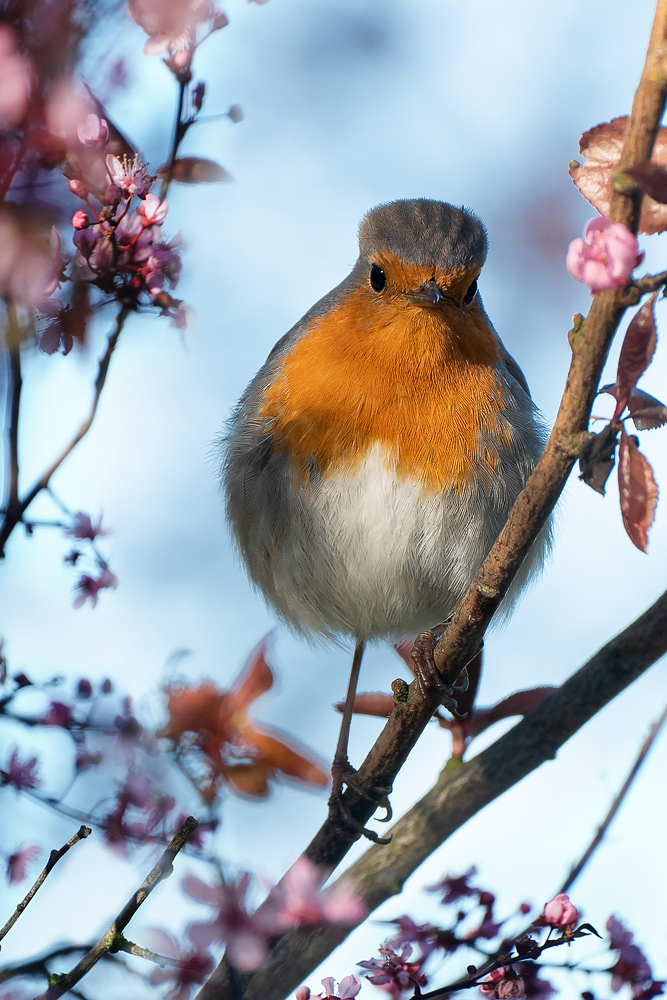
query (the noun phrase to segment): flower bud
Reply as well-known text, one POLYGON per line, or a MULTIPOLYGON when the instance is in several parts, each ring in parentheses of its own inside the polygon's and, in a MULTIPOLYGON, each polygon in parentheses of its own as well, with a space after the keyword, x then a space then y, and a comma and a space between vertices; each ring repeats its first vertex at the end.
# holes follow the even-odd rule
POLYGON ((553 899, 546 903, 544 909, 542 917, 545 923, 550 926, 559 929, 564 929, 578 922, 579 916, 577 909, 570 901, 568 895, 564 893, 559 893, 553 899))
POLYGON ((83 182, 73 177, 69 182, 70 191, 79 197, 85 200, 89 194, 83 182))
POLYGON ((77 230, 81 230, 87 227, 90 221, 85 210, 77 210, 74 214, 71 221, 73 227, 77 230))

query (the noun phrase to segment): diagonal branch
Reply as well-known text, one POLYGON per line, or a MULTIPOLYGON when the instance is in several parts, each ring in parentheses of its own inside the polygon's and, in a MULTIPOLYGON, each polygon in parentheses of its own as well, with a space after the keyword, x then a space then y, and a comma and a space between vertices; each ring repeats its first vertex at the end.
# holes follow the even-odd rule
MULTIPOLYGON (((94 395, 89 413, 72 439, 35 484, 23 500, 19 499, 17 494, 14 504, 10 503, 5 512, 4 522, 0 528, 0 558, 4 557, 4 551, 7 540, 16 526, 23 519, 23 515, 38 494, 48 487, 51 478, 65 460, 88 432, 93 424, 102 392, 104 388, 112 355, 126 319, 132 307, 123 303, 119 310, 114 328, 109 337, 105 352, 99 362, 98 371, 94 386, 94 395)), ((17 470, 18 474, 18 456, 16 456, 17 470)))
POLYGON ((62 857, 79 841, 88 837, 92 831, 89 827, 82 825, 74 836, 59 850, 52 850, 46 865, 25 897, 18 905, 11 916, 0 930, 0 942, 14 925, 55 866, 62 857))
MULTIPOLYGON (((667 652, 667 591, 647 611, 603 647, 548 698, 494 744, 453 772, 446 766, 433 788, 392 827, 392 843, 384 848, 371 847, 333 884, 361 897, 371 911, 392 896, 400 893, 406 880, 426 858, 476 813, 543 763, 554 758, 559 748, 598 712, 667 652)), ((297 930, 285 936, 274 949, 265 966, 251 978, 244 996, 248 1000, 282 1000, 346 938, 352 928, 330 926, 313 931, 297 930)), ((210 1000, 233 996, 222 978, 211 991, 204 986, 197 1000, 210 1000)), ((664 718, 652 730, 652 739, 664 718)), ((645 743, 642 759, 649 750, 645 743)))
POLYGON ((51 985, 35 1000, 53 1000, 64 995, 83 978, 97 962, 113 950, 126 926, 142 904, 158 883, 172 874, 173 870, 172 864, 175 857, 186 844, 198 825, 198 821, 192 817, 188 817, 174 837, 158 862, 101 938, 68 974, 51 977, 51 985))
POLYGON ((608 829, 616 815, 648 754, 667 720, 667 705, 658 720, 652 725, 635 761, 622 787, 615 797, 605 818, 597 830, 590 844, 578 862, 574 865, 559 892, 567 893, 601 843, 608 829))

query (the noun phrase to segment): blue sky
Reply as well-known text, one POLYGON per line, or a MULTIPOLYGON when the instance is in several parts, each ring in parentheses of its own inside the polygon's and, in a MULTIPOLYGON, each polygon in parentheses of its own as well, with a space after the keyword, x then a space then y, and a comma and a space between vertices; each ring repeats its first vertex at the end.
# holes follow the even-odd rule
MULTIPOLYGON (((564 249, 593 214, 566 174, 581 133, 596 123, 628 112, 648 41, 652 1, 564 0, 559 3, 423 0, 272 0, 263 6, 232 0, 226 9, 232 23, 203 46, 195 68, 207 85, 207 114, 240 103, 246 120, 197 126, 184 149, 218 159, 235 178, 234 184, 173 189, 166 230, 182 232, 186 246, 180 293, 197 313, 193 327, 181 335, 160 319, 132 318, 120 341, 94 430, 58 474, 53 486, 72 508, 100 512, 115 531, 107 546, 121 586, 102 597, 97 610, 71 610, 72 573, 62 566, 63 540, 47 532, 12 539, 0 586, 7 651, 12 667, 37 675, 114 676, 145 707, 174 650, 192 650, 180 667, 191 677, 230 681, 257 640, 275 625, 232 551, 218 496, 212 443, 245 385, 275 342, 315 300, 343 278, 356 258, 356 226, 373 204, 400 197, 430 197, 467 205, 486 221, 491 250, 479 285, 487 310, 507 347, 520 363, 547 422, 555 415, 568 364, 567 332, 574 312, 587 310, 589 294, 564 271, 564 249)), ((474 862, 507 911, 526 897, 539 904, 552 895, 600 822, 665 698, 664 667, 659 665, 585 728, 549 763, 465 826, 411 880, 404 899, 386 904, 381 918, 408 912, 420 921, 436 918, 417 891, 447 870, 460 872, 474 862)), ((508 628, 489 636, 481 702, 487 704, 522 686, 560 682, 663 591, 667 550, 667 511, 659 505, 648 557, 635 550, 623 531, 614 484, 604 500, 572 478, 558 506, 555 553, 540 582, 526 595, 508 628)), ((624 916, 657 961, 665 957, 665 923, 652 887, 665 884, 664 739, 649 760, 610 835, 572 894, 599 927, 612 911, 624 916)), ((259 702, 258 713, 331 758, 339 724, 331 705, 344 694, 350 651, 309 646, 278 627, 272 643, 278 693, 259 702)), ((219 846, 230 863, 276 880, 320 825, 325 798, 283 787, 265 806, 228 800, 219 846)), ((31 357, 26 367, 23 443, 25 480, 30 481, 82 418, 104 332, 101 323, 88 356, 31 357)), ((142 56, 143 32, 125 20, 99 40, 86 72, 91 86, 120 53, 128 58, 132 76, 128 91, 114 99, 110 110, 154 166, 165 156, 175 95, 174 83, 159 61, 142 56)), ((76 880, 102 863, 101 849, 86 845, 88 861, 67 862, 73 903, 67 924, 87 939, 104 926, 149 865, 105 861, 90 892, 76 880)), ((447 744, 435 729, 426 733, 398 780, 392 801, 398 813, 427 790, 445 761, 447 744)), ((43 919, 64 885, 55 881, 2 947, 6 961, 46 943, 53 931, 43 919)), ((366 925, 332 958, 320 974, 340 978, 373 953, 386 928, 366 925)), ((385 690, 402 669, 392 650, 377 647, 363 664, 361 690, 385 690)), ((664 432, 643 433, 642 445, 663 484, 667 479, 664 432)), ((354 721, 350 756, 358 762, 378 731, 376 721, 354 721)), ((148 927, 182 899, 173 884, 140 917, 148 927)), ((666 360, 661 348, 641 387, 664 398, 666 360)), ((643 239, 649 269, 664 270, 664 236, 643 239)), ((587 984, 573 981, 565 990, 574 997, 587 984)), ((67 828, 54 824, 54 844, 67 828)), ((46 499, 34 511, 51 512, 46 499)))

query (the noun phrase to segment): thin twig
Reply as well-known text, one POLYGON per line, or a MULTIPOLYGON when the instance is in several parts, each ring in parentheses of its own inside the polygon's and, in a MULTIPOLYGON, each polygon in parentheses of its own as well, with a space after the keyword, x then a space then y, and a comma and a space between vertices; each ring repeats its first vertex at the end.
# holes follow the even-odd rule
POLYGON ((19 469, 18 436, 20 403, 22 384, 21 361, 20 355, 21 347, 21 339, 15 307, 7 302, 7 316, 8 320, 7 341, 9 360, 9 372, 8 409, 9 471, 7 505, 7 511, 17 508, 19 501, 18 495, 19 469))
POLYGON ((107 376, 111 358, 126 319, 132 307, 123 302, 119 310, 114 328, 108 339, 106 350, 99 363, 97 376, 94 385, 93 399, 89 413, 72 439, 32 488, 24 499, 9 507, 5 514, 5 518, 0 531, 0 558, 4 557, 4 549, 11 532, 22 519, 24 513, 39 493, 48 487, 51 477, 88 432, 92 426, 107 376))
POLYGON ((177 967, 182 967, 182 961, 164 956, 142 947, 130 941, 121 935, 117 938, 112 950, 114 952, 121 951, 150 961, 162 968, 166 966, 177 967))
POLYGON ((117 941, 133 916, 158 883, 173 873, 173 860, 185 845, 198 825, 198 821, 193 817, 188 817, 172 840, 160 859, 139 888, 133 895, 102 937, 68 974, 51 978, 55 980, 37 1000, 55 1000, 67 992, 83 978, 98 961, 113 951, 117 941))
POLYGON ((177 109, 172 144, 166 172, 162 182, 160 193, 160 199, 166 198, 173 176, 173 173, 180 144, 186 133, 191 122, 183 122, 182 118, 186 86, 186 82, 182 79, 178 79, 178 84, 177 109))
POLYGON ((58 850, 52 850, 45 867, 23 900, 19 903, 14 912, 5 924, 0 930, 0 941, 3 939, 16 922, 60 859, 78 842, 88 837, 93 832, 90 828, 82 825, 75 835, 62 847, 58 850))
POLYGON ((667 705, 658 720, 652 725, 635 761, 622 787, 614 799, 610 808, 604 820, 597 830, 590 844, 577 864, 574 865, 559 892, 566 893, 578 877, 602 841, 625 798, 639 771, 667 719, 667 705))

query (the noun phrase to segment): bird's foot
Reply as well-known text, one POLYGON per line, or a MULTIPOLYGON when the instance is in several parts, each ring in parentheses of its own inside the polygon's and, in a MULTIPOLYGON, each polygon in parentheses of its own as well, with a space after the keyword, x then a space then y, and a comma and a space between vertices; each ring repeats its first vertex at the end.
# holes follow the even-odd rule
POLYGON ((329 811, 329 819, 337 825, 341 824, 347 829, 351 829, 356 833, 380 845, 390 844, 392 837, 382 838, 374 831, 366 827, 351 814, 343 798, 343 788, 347 786, 374 804, 376 808, 385 808, 385 815, 377 818, 379 822, 388 822, 392 819, 393 813, 388 796, 391 791, 391 787, 376 787, 369 790, 361 789, 356 780, 358 772, 354 769, 347 758, 335 759, 332 765, 332 788, 328 803, 329 811))
POLYGON ((467 718, 467 713, 460 714, 454 692, 464 692, 468 689, 469 683, 468 671, 464 668, 454 685, 450 686, 445 683, 436 665, 434 657, 435 647, 446 629, 448 623, 443 623, 434 628, 421 632, 415 640, 411 653, 414 665, 415 676, 420 692, 424 698, 430 698, 436 693, 440 702, 456 719, 461 720, 467 718))

